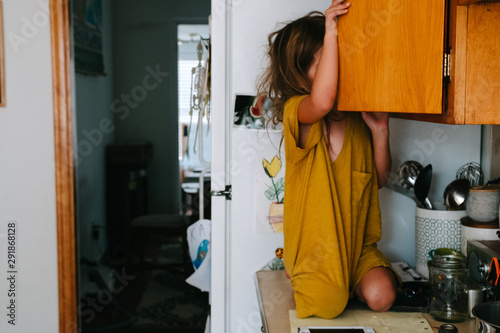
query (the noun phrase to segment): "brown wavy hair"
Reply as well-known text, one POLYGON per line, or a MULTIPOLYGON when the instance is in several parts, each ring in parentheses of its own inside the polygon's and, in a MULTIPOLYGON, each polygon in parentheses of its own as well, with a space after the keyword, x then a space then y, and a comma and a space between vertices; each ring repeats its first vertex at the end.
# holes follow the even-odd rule
POLYGON ((323 13, 317 11, 313 11, 303 17, 288 23, 282 28, 270 34, 268 38, 268 49, 267 53, 269 60, 269 66, 260 78, 257 90, 259 95, 267 95, 272 102, 274 111, 269 121, 275 125, 283 120, 283 112, 284 106, 287 100, 294 96, 310 94, 312 83, 309 79, 307 73, 316 53, 323 45, 325 29, 325 17, 323 13))

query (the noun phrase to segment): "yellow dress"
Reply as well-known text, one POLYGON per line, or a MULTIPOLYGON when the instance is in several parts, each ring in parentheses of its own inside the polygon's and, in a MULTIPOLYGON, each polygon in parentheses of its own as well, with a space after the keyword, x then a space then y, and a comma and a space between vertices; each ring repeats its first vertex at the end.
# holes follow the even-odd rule
POLYGON ((286 271, 290 275, 295 297, 297 316, 301 318, 312 316, 331 318, 338 316, 344 309, 355 287, 366 273, 372 268, 378 266, 390 267, 390 263, 376 247, 376 243, 381 238, 381 219, 378 196, 377 174, 371 144, 371 133, 359 113, 345 113, 347 123, 342 149, 334 163, 329 156, 322 129, 322 120, 312 124, 304 149, 299 147, 299 125, 297 117, 298 103, 306 96, 298 96, 290 99, 285 105, 283 120, 286 163, 284 207, 284 263, 286 271))

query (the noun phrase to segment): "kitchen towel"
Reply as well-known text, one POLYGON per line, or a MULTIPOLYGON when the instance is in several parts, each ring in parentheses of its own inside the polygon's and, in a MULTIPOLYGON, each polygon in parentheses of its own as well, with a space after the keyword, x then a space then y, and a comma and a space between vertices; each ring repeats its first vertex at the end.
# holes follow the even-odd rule
POLYGON ((311 317, 303 319, 298 319, 295 310, 289 310, 291 333, 297 333, 299 327, 310 326, 318 326, 322 327, 335 326, 361 326, 372 327, 378 333, 410 333, 433 332, 432 328, 421 313, 395 312, 375 312, 368 310, 346 310, 339 316, 333 319, 324 319, 316 317, 311 317))

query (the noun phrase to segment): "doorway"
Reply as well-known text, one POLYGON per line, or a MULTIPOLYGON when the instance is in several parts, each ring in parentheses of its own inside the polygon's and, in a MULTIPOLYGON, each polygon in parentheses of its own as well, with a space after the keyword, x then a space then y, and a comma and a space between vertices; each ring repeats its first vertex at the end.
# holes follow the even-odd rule
MULTIPOLYGON (((130 271, 127 261, 126 221, 109 226, 108 176, 123 173, 130 177, 121 183, 121 189, 129 194, 128 200, 142 201, 142 213, 157 214, 175 212, 181 207, 181 196, 178 154, 177 109, 177 54, 177 23, 183 21, 190 23, 207 23, 211 4, 201 1, 188 1, 192 6, 174 5, 162 0, 143 1, 138 6, 136 1, 86 1, 74 0, 73 10, 84 4, 84 11, 93 6, 102 5, 102 11, 94 12, 94 19, 101 18, 103 67, 101 72, 95 73, 75 70, 72 89, 75 108, 73 128, 73 142, 76 232, 77 236, 77 278, 79 285, 76 303, 80 305, 78 321, 84 332, 99 329, 118 329, 123 332, 125 327, 138 319, 138 314, 122 298, 128 293, 132 293, 136 303, 141 303, 139 287, 134 284, 148 284, 147 274, 142 271, 130 271), (147 169, 138 168, 136 173, 119 169, 106 172, 109 162, 109 146, 123 153, 122 147, 131 147, 127 152, 140 150, 147 161, 147 169), (147 191, 140 200, 133 198, 143 180, 147 174, 147 191), (113 317, 111 322, 101 316, 110 312, 113 317), (113 289, 103 286, 113 284, 113 289)), ((132 207, 131 201, 123 201, 116 205, 124 209, 132 207)), ((157 256, 161 248, 149 248, 152 257, 157 256)), ((113 191, 111 197, 120 198, 123 193, 113 191)), ((129 212, 129 218, 140 213, 129 212)))

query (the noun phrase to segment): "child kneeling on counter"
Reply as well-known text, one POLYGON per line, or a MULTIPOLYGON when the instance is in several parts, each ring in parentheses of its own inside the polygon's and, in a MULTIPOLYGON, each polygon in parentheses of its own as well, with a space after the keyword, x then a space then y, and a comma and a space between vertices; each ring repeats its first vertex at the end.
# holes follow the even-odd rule
POLYGON ((302 318, 311 316, 334 318, 343 312, 350 298, 355 296, 375 311, 388 311, 395 300, 400 278, 392 271, 391 264, 377 248, 376 243, 381 239, 381 217, 377 190, 386 183, 391 167, 389 141, 388 114, 382 113, 338 112, 335 107, 338 79, 337 17, 348 13, 350 3, 343 0, 334 0, 325 13, 314 12, 288 24, 270 35, 268 52, 270 64, 262 78, 259 89, 272 100, 275 110, 271 122, 283 122, 286 163, 284 213, 284 257, 285 271, 293 286, 297 317, 302 318))

